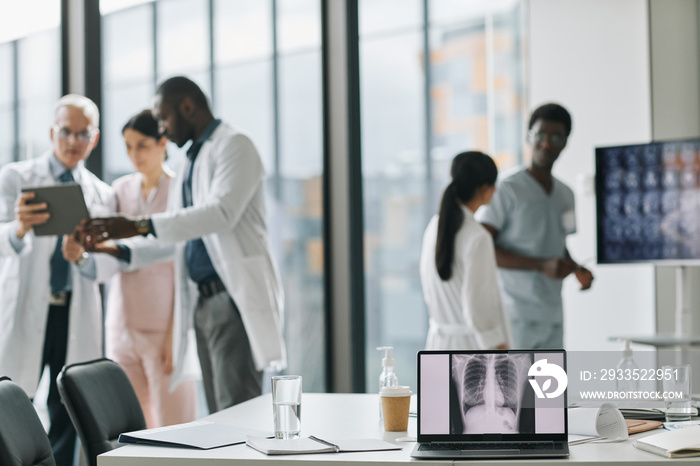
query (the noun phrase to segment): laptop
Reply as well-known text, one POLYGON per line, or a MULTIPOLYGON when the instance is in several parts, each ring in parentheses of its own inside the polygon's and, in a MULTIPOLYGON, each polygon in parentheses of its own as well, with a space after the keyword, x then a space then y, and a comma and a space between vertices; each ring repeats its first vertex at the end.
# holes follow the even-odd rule
POLYGON ((411 455, 415 458, 431 459, 506 458, 532 458, 565 457, 569 456, 568 439, 566 357, 565 350, 501 350, 479 351, 474 350, 422 351, 418 352, 418 382, 417 443, 411 455))

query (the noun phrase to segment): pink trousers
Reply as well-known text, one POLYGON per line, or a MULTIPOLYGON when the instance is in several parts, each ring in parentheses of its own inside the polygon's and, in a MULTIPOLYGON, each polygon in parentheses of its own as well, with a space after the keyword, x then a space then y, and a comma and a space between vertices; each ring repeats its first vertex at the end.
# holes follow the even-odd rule
POLYGON ((107 328, 107 356, 119 364, 125 371, 133 386, 142 408, 148 428, 152 428, 193 421, 196 417, 196 404, 195 381, 186 381, 179 384, 173 392, 169 391, 171 376, 164 373, 161 356, 161 349, 165 336, 165 332, 147 332, 121 328, 107 328))

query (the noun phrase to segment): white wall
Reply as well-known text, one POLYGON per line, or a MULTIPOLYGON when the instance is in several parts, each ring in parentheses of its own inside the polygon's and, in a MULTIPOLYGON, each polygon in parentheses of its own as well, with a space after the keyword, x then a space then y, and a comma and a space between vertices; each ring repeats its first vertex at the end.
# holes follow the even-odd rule
MULTIPOLYGON (((697 0, 675 0, 671 3, 665 0, 650 0, 651 73, 652 87, 653 137, 657 140, 700 137, 700 62, 699 19, 700 9, 697 0)), ((676 267, 656 267, 656 320, 657 332, 676 333, 676 267)), ((695 336, 700 334, 700 288, 692 285, 700 283, 700 266, 686 268, 687 277, 683 291, 684 295, 683 305, 687 307, 687 315, 680 329, 682 334, 695 336)), ((695 393, 700 392, 700 370, 700 351, 697 347, 679 352, 667 352, 659 355, 660 363, 688 362, 696 369, 693 373, 692 386, 695 393)))
MULTIPOLYGON (((652 136, 649 45, 649 14, 646 0, 530 0, 530 108, 551 101, 559 102, 572 113, 573 130, 567 146, 554 168, 555 175, 571 186, 576 195, 578 232, 570 237, 568 244, 572 256, 580 262, 596 258, 595 215, 595 198, 593 193, 594 147, 649 142, 652 136)), ((608 342, 608 337, 616 335, 651 335, 655 330, 655 304, 653 267, 648 265, 597 266, 594 261, 588 265, 595 276, 593 289, 581 293, 573 276, 565 280, 564 291, 566 348, 570 350, 594 349, 603 350, 620 348, 619 343, 608 342)))
POLYGON ((670 3, 666 0, 649 0, 651 51, 652 132, 654 140, 700 137, 700 49, 698 45, 698 0, 675 0, 670 3))
MULTIPOLYGON (((650 0, 651 67, 652 85, 653 137, 657 140, 700 137, 700 43, 698 36, 698 0, 676 0, 671 4, 663 0, 650 0)), ((665 333, 674 333, 676 320, 676 267, 656 267, 657 313, 657 331, 665 333)), ((700 331, 700 288, 686 286, 684 305, 689 306, 692 317, 682 330, 697 335, 700 331)), ((700 267, 688 267, 689 284, 700 283, 700 267)))

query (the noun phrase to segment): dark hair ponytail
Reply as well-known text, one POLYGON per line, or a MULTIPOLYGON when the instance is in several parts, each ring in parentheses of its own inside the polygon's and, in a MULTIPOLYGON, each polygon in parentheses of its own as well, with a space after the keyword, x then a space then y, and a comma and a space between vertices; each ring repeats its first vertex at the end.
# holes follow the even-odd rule
POLYGON ((497 168, 492 158, 482 152, 474 151, 462 152, 453 158, 451 169, 451 182, 444 191, 440 204, 435 255, 435 264, 440 277, 444 282, 451 278, 454 259, 456 234, 461 227, 464 220, 464 215, 460 205, 472 200, 481 186, 495 184, 497 176, 497 168))
MULTIPOLYGON (((148 137, 155 139, 156 141, 160 141, 163 136, 160 132, 158 122, 152 115, 150 110, 146 109, 135 115, 126 122, 122 129, 122 134, 128 129, 134 130, 148 137)), ((167 151, 165 155, 167 161, 167 151)))

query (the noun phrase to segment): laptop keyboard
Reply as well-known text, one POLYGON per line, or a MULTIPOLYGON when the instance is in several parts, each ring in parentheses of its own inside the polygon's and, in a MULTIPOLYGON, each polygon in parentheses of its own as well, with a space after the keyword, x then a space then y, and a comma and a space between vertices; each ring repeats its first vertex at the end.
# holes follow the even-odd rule
POLYGON ((461 451, 466 450, 554 450, 554 442, 520 442, 516 443, 488 442, 461 442, 455 443, 451 442, 449 443, 427 443, 419 445, 419 450, 424 451, 444 451, 457 450, 461 451))

